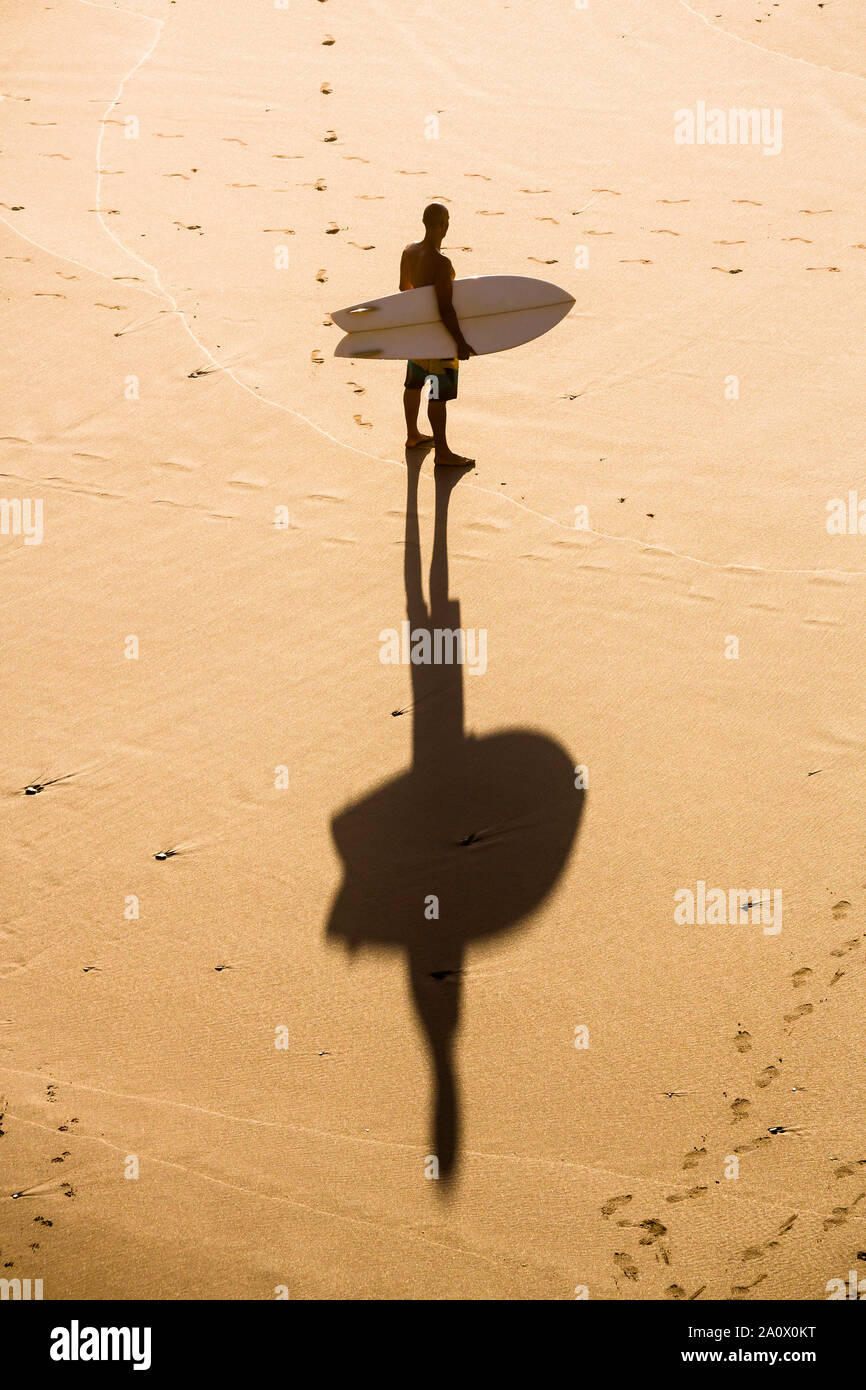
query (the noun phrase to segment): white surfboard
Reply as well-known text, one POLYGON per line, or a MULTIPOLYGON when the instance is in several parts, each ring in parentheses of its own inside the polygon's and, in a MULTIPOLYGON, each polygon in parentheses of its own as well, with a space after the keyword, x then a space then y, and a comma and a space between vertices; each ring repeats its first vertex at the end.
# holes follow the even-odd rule
MULTIPOLYGON (((529 277, 496 275, 456 279, 453 285, 453 302, 464 336, 479 356, 510 349, 542 335, 563 319, 576 301, 570 294, 553 284, 529 277)), ((429 286, 366 301, 332 313, 331 318, 347 334, 335 348, 335 357, 390 359, 447 358, 455 356, 455 342, 441 320, 433 287, 429 286)))

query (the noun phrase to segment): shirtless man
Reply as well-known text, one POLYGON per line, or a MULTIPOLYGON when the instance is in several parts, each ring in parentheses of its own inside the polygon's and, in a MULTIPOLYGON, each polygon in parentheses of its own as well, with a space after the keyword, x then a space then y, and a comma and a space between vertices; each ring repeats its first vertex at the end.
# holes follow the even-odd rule
POLYGON ((453 305, 452 284, 455 275, 451 262, 439 249, 449 224, 449 213, 442 204, 432 203, 425 208, 423 215, 425 234, 423 240, 407 245, 402 254, 399 289, 403 291, 430 285, 434 287, 442 322, 454 339, 457 352, 454 358, 409 360, 404 386, 404 409, 407 427, 406 447, 410 449, 431 441, 430 437, 418 433, 418 420, 421 392, 425 379, 433 377, 427 409, 435 446, 434 461, 436 465, 472 466, 475 460, 454 454, 448 446, 446 436, 446 402, 457 397, 459 360, 467 360, 475 352, 463 336, 453 305))

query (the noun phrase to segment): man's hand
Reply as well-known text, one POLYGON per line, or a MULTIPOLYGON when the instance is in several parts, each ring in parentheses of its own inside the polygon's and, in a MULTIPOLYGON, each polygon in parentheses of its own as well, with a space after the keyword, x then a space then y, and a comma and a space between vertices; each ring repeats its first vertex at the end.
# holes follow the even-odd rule
POLYGON ((466 360, 470 357, 477 354, 474 348, 462 337, 457 343, 457 356, 460 361, 466 360))

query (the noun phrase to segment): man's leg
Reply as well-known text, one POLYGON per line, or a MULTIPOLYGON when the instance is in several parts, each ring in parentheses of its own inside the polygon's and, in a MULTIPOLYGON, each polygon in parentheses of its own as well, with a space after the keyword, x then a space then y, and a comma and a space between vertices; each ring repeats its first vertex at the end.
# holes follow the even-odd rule
POLYGON ((423 368, 417 363, 410 360, 407 364, 407 369, 404 385, 403 403, 407 429, 406 448, 411 449, 423 444, 432 442, 430 436, 420 434, 418 428, 418 416, 425 375, 423 368))
POLYGON ((431 397, 427 404, 427 411, 432 430, 435 444, 434 459, 436 464, 459 466, 469 466, 474 464, 474 459, 466 458, 453 453, 448 447, 446 435, 446 423, 447 403, 442 400, 435 400, 431 397))
POLYGON ((436 400, 431 396, 427 403, 427 414, 433 433, 436 457, 447 455, 450 451, 448 450, 446 434, 447 414, 447 405, 445 401, 436 400))
POLYGON ((406 448, 413 448, 424 442, 430 442, 430 436, 419 434, 418 425, 418 418, 421 396, 421 389, 406 387, 403 394, 403 400, 407 431, 406 448))

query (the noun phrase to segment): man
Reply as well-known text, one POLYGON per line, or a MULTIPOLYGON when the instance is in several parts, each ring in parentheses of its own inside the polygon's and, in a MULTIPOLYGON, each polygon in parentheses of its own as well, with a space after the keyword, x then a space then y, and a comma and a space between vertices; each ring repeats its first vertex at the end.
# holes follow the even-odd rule
POLYGON ((435 446, 434 461, 436 465, 472 466, 475 460, 453 453, 447 444, 446 433, 447 401, 457 397, 459 360, 467 360, 475 352, 464 337, 453 306, 452 283, 455 273, 449 259, 441 252, 440 247, 449 225, 449 213, 442 204, 432 203, 423 211, 424 239, 410 244, 402 252, 399 289, 403 291, 433 285, 442 322, 454 339, 457 352, 454 358, 408 361, 404 388, 404 407, 407 429, 406 447, 410 449, 431 441, 430 437, 418 433, 418 416, 422 386, 427 376, 432 378, 427 410, 435 446))

